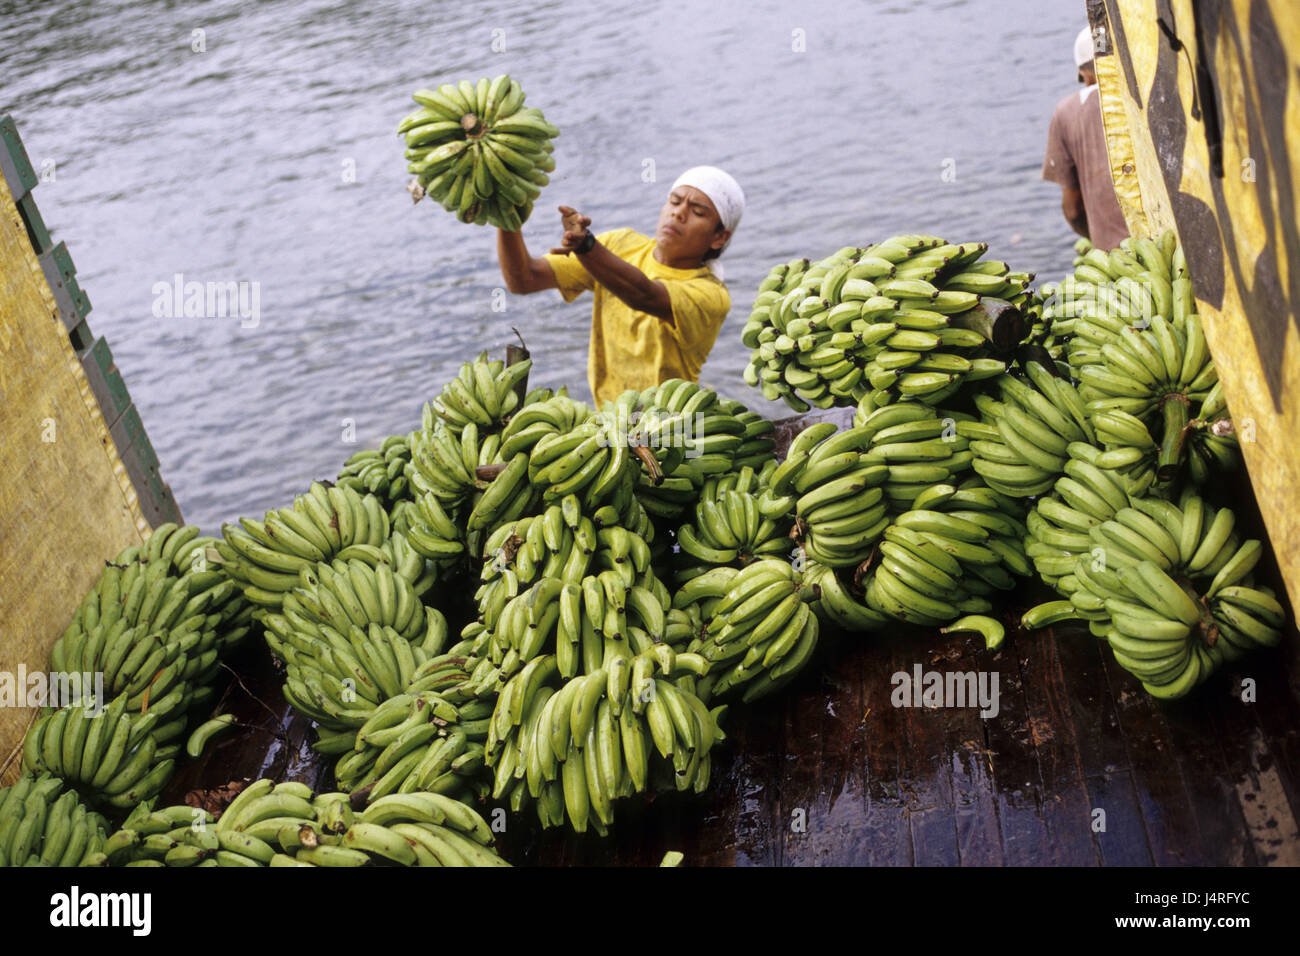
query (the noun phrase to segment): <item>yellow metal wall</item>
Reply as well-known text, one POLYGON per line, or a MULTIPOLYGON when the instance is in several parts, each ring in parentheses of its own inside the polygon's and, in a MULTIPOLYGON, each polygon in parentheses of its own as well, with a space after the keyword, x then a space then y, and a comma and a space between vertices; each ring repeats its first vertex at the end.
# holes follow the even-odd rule
POLYGON ((1300 451, 1296 444, 1300 415, 1300 141, 1300 4, 1287 0, 1197 0, 1196 9, 1205 50, 1199 50, 1192 0, 1091 0, 1088 10, 1099 55, 1095 59, 1116 191, 1132 234, 1153 236, 1175 227, 1183 244, 1206 333, 1242 443, 1245 461, 1293 607, 1300 609, 1300 451), (1196 88, 1193 65, 1203 55, 1209 68, 1222 132, 1222 178, 1214 174, 1206 138, 1206 105, 1196 88), (1158 22, 1163 21, 1184 49, 1176 49, 1158 22))
MULTIPOLYGON (((150 533, 135 492, 72 347, 6 181, 0 175, 0 434, 3 438, 4 467, 0 469, 0 671, 16 676, 21 664, 30 672, 46 668, 49 649, 66 627, 83 596, 100 575, 103 560, 130 544, 138 544, 150 533)), ((0 707, 0 784, 10 783, 18 774, 21 738, 35 711, 25 708, 0 707)))

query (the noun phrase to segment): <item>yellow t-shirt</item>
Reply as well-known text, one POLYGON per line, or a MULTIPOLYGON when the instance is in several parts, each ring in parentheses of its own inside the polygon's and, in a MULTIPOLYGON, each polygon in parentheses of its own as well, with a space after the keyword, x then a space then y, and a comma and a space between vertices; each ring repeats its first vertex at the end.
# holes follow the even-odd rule
POLYGON ((633 309, 594 280, 575 255, 546 255, 566 303, 586 290, 593 291, 594 303, 588 367, 589 382, 596 404, 613 399, 629 388, 644 390, 672 377, 695 381, 717 336, 731 304, 727 287, 706 268, 676 269, 654 260, 655 240, 631 229, 617 229, 597 235, 597 240, 614 254, 640 269, 649 279, 663 281, 671 301, 672 319, 663 319, 633 309))

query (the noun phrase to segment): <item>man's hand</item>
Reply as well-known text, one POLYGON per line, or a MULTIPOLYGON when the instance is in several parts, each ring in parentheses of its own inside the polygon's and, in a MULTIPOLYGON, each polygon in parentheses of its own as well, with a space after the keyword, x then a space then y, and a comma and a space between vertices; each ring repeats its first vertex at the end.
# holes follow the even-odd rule
POLYGON ((561 214, 564 233, 561 247, 551 249, 551 254, 564 255, 575 252, 584 240, 591 222, 590 218, 582 215, 573 208, 559 205, 558 209, 561 214))
POLYGON ((1062 214, 1075 232, 1085 238, 1090 238, 1089 227, 1081 189, 1062 186, 1062 214))

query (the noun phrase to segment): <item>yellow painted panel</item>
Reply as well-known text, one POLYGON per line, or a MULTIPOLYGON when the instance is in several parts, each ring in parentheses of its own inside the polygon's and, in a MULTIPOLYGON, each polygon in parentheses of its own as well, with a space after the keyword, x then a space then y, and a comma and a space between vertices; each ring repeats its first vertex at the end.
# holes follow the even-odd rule
POLYGON ((1300 488, 1300 454, 1293 443, 1300 421, 1300 298, 1293 273, 1300 254, 1300 6, 1287 0, 1224 0, 1193 5, 1192 0, 1108 0, 1089 6, 1093 32, 1111 45, 1096 57, 1098 78, 1116 192, 1133 235, 1157 235, 1171 227, 1180 235, 1207 336, 1239 434, 1247 467, 1293 608, 1300 607, 1300 510, 1294 503, 1300 488), (1206 137, 1212 107, 1221 126, 1223 176, 1215 173, 1206 137), (1194 64, 1203 56, 1213 88, 1209 100, 1195 83, 1194 64), (1159 26, 1160 17, 1183 48, 1179 50, 1159 26))

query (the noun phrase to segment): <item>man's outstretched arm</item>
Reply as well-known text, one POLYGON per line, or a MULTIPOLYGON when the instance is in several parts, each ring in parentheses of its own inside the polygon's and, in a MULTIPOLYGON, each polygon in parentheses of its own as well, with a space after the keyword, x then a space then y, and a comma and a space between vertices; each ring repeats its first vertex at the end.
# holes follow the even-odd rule
POLYGON ((552 251, 559 254, 570 253, 575 255, 592 278, 631 308, 664 319, 672 319, 672 305, 667 289, 661 281, 649 279, 641 270, 611 252, 598 242, 593 242, 588 252, 580 252, 591 220, 569 207, 560 206, 565 231, 561 247, 552 251))
POLYGON ((513 294, 527 294, 558 287, 554 272, 544 258, 529 255, 521 233, 498 229, 497 250, 502 273, 507 289, 513 294))

